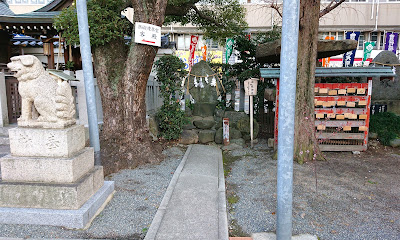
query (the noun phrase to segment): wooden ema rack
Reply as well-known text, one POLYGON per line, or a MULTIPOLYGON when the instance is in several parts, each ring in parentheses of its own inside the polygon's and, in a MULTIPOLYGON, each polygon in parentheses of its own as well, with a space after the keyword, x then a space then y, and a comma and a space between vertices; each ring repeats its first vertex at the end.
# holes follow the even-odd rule
POLYGON ((372 78, 368 78, 368 83, 324 83, 326 84, 317 83, 314 90, 315 96, 314 102, 315 108, 315 116, 316 136, 319 142, 320 151, 364 151, 367 149, 370 112, 372 78))
MULTIPOLYGON (((337 83, 315 84, 315 120, 316 135, 322 151, 363 151, 367 149, 370 111, 372 84, 372 77, 388 78, 393 78, 395 75, 390 67, 359 67, 337 68, 324 68, 316 67, 315 77, 367 77, 369 83, 337 83)), ((275 148, 277 148, 278 138, 278 121, 280 84, 279 86, 280 68, 260 68, 261 78, 276 79, 276 99, 274 131, 275 148)))

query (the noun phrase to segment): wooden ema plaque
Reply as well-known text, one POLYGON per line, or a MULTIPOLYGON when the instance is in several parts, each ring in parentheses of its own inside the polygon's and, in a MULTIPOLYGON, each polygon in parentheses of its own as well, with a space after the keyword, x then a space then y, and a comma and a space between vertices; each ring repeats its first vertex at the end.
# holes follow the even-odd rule
POLYGON ((358 88, 357 91, 357 95, 364 95, 366 91, 365 92, 365 88, 358 88))
POLYGON ((363 151, 367 149, 368 137, 368 129, 370 109, 370 90, 372 79, 368 78, 369 83, 316 83, 314 89, 316 94, 314 102, 315 104, 315 125, 320 148, 321 151, 363 151))
POLYGON ((356 93, 356 88, 347 88, 347 94, 352 94, 356 93))
POLYGON ((338 91, 336 90, 329 90, 328 93, 328 95, 332 96, 333 95, 337 95, 338 93, 338 91))
POLYGON ((343 129, 343 131, 351 131, 351 126, 344 126, 343 129))

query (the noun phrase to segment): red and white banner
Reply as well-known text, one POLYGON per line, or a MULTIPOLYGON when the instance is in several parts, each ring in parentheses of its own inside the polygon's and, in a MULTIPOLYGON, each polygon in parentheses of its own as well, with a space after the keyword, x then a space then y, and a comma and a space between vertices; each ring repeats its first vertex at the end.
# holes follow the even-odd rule
POLYGON ((193 65, 194 55, 195 51, 199 36, 196 36, 192 35, 191 38, 191 40, 189 52, 189 57, 188 61, 189 65, 189 72, 190 72, 193 65))

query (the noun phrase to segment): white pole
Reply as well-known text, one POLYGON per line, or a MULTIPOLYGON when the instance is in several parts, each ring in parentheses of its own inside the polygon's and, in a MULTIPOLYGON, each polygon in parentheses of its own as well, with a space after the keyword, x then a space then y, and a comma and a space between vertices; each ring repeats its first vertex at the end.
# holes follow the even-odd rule
POLYGON ((281 67, 280 76, 280 92, 279 96, 278 137, 278 152, 277 175, 277 220, 276 239, 281 240, 292 240, 292 226, 293 186, 293 160, 294 138, 295 105, 296 87, 296 77, 297 63, 298 43, 299 21, 299 10, 300 0, 284 0, 283 5, 282 32, 281 67))
POLYGON ((251 148, 253 148, 253 95, 250 95, 250 128, 251 144, 251 148))

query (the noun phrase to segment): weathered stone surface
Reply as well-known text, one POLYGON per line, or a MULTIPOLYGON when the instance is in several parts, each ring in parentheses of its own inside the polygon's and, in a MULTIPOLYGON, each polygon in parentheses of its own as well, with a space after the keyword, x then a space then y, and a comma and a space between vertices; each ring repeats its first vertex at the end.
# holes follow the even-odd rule
POLYGON ((273 148, 274 146, 274 138, 269 138, 268 141, 268 147, 273 148))
POLYGON ((230 139, 235 140, 233 139, 238 139, 242 137, 242 133, 237 129, 235 128, 230 128, 230 139))
POLYGON ((20 128, 22 127, 14 128, 9 130, 10 146, 11 154, 14 156, 39 157, 71 157, 77 152, 84 148, 85 142, 85 131, 83 125, 76 125, 63 129, 51 129, 29 128, 20 128))
POLYGON ((0 207, 11 207, 34 208, 65 209, 78 209, 102 186, 104 181, 103 176, 103 168, 100 166, 96 166, 95 168, 75 183, 52 184, 50 183, 24 183, 0 181, 0 207))
MULTIPOLYGON (((240 119, 237 123, 237 128, 242 134, 244 139, 246 140, 250 140, 250 121, 249 117, 248 117, 240 119)), ((257 138, 259 131, 259 125, 255 119, 253 122, 253 139, 257 138)))
POLYGON ((58 82, 45 71, 40 60, 36 57, 32 55, 23 55, 19 56, 11 57, 11 62, 7 66, 10 70, 17 72, 13 75, 18 79, 19 83, 18 90, 21 96, 21 115, 18 121, 18 126, 33 127, 58 128, 63 128, 75 124, 75 106, 70 85, 66 82, 61 80, 58 82), (34 116, 37 110, 38 118, 35 119, 31 116, 34 116), (33 106, 35 110, 31 110, 33 106))
POLYGON ((71 158, 56 158, 34 157, 17 157, 9 155, 2 158, 0 158, 2 178, 3 181, 47 182, 62 183, 71 183, 76 181, 88 172, 94 167, 94 153, 93 148, 85 148, 71 158))
POLYGON ((218 102, 213 102, 209 103, 205 102, 197 102, 194 104, 193 115, 198 116, 204 117, 213 116, 217 103, 218 102))
POLYGON ((276 97, 276 90, 271 88, 266 88, 264 92, 264 98, 269 101, 274 101, 275 103, 276 97))
POLYGON ((229 126, 232 127, 236 128, 236 125, 237 123, 240 119, 248 117, 248 116, 245 112, 229 111, 225 111, 224 119, 225 118, 229 118, 229 126))
MULTIPOLYGON (((229 130, 229 138, 230 140, 237 139, 242 137, 242 135, 240 131, 234 128, 230 127, 229 130)), ((219 144, 222 144, 223 142, 223 129, 221 126, 216 132, 214 141, 219 144)))
POLYGON ((206 143, 214 141, 215 134, 215 130, 200 130, 198 134, 199 138, 199 142, 202 143, 206 143))
POLYGON ((239 138, 237 139, 233 139, 229 142, 232 144, 235 144, 243 147, 246 146, 245 141, 243 138, 239 138))
POLYGON ((222 119, 225 113, 225 111, 221 109, 217 109, 216 111, 215 109, 215 117, 217 118, 221 118, 222 119))
POLYGON ((193 125, 192 121, 191 123, 184 125, 183 128, 185 130, 191 130, 197 128, 193 125))
POLYGON ((211 129, 215 124, 215 122, 214 117, 210 116, 208 117, 200 118, 196 118, 193 122, 193 123, 197 128, 202 129, 211 129))
POLYGON ((199 137, 197 133, 193 130, 183 130, 182 134, 181 135, 181 139, 180 137, 179 143, 187 145, 191 144, 195 144, 198 143, 199 139, 199 137))
POLYGON ((391 141, 390 142, 390 146, 395 147, 400 147, 400 139, 396 138, 398 139, 395 139, 391 141))
POLYGON ((189 117, 192 116, 192 109, 190 109, 190 108, 186 106, 185 109, 185 115, 189 117))
POLYGON ((368 134, 368 138, 371 139, 377 139, 378 138, 378 134, 373 132, 369 132, 368 134))
MULTIPOLYGON (((212 77, 208 77, 208 81, 210 83, 206 83, 205 78, 201 78, 204 88, 199 87, 194 87, 194 75, 199 76, 208 76, 206 75, 213 76, 214 72, 208 64, 208 63, 204 61, 200 61, 200 62, 196 64, 192 67, 191 74, 189 78, 189 85, 190 93, 194 99, 196 103, 202 102, 207 103, 212 103, 217 102, 218 97, 215 86, 211 86, 212 77)), ((217 78, 216 84, 218 85, 218 89, 221 91, 222 88, 217 78)), ((200 83, 200 78, 196 77, 197 82, 200 83)), ((196 116, 198 114, 192 113, 196 116)))
POLYGON ((46 209, 24 208, 12 208, 8 207, 4 208, 0 208, 0 224, 25 224, 42 225, 59 226, 71 229, 71 228, 80 229, 85 228, 90 221, 102 211, 103 204, 107 202, 114 192, 114 181, 105 181, 102 187, 87 201, 77 210, 62 210, 46 209))
MULTIPOLYGON (((387 104, 388 108, 388 111, 400 114, 400 67, 396 65, 396 76, 394 79, 390 78, 380 78, 374 77, 372 81, 372 104, 387 104)), ((400 62, 396 55, 390 51, 381 51, 373 60, 374 64, 380 67, 384 64, 399 64, 400 62)))
MULTIPOLYGON (((374 100, 372 104, 383 105, 387 105, 387 108, 388 112, 392 112, 398 115, 400 115, 400 99, 398 100, 374 100)), ((399 95, 400 97, 400 92, 399 95)))
POLYGON ((221 127, 219 128, 218 128, 215 134, 214 141, 214 142, 218 144, 222 144, 223 142, 223 128, 221 127))
MULTIPOLYGON (((318 40, 317 50, 318 52, 317 59, 329 57, 338 55, 357 48, 357 41, 353 40, 345 39, 347 40, 337 40, 333 41, 329 40, 318 40)), ((281 42, 281 38, 274 41, 258 45, 256 51, 256 58, 258 62, 263 63, 280 63, 281 42)))

